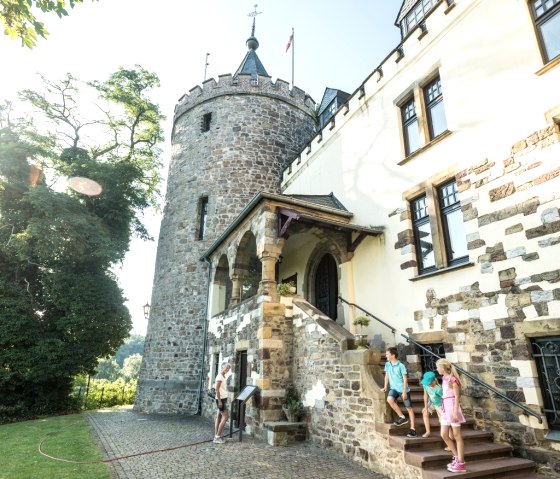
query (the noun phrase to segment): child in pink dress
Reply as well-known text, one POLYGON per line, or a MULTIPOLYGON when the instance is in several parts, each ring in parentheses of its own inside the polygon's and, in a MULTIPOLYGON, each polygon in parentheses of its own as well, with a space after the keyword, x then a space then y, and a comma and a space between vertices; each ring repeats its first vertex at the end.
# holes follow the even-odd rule
POLYGON ((441 436, 453 454, 453 461, 446 466, 450 472, 459 473, 466 472, 464 457, 464 442, 461 433, 461 424, 466 422, 460 406, 460 395, 461 383, 455 368, 447 359, 441 359, 436 362, 437 371, 442 375, 442 390, 443 388, 440 424, 441 422, 441 436), (453 432, 453 440, 450 436, 450 427, 453 432))

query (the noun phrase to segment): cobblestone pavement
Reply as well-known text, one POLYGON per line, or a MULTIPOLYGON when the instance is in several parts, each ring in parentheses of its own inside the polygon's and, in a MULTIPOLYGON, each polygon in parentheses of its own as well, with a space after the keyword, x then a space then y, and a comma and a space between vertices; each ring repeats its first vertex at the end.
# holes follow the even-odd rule
MULTIPOLYGON (((217 445, 210 441, 188 447, 181 447, 174 450, 142 455, 108 463, 113 479, 159 479, 170 478, 177 479, 190 478, 213 479, 219 478, 238 479, 293 479, 297 478, 338 479, 391 479, 365 468, 340 455, 335 450, 319 448, 308 442, 282 447, 271 447, 265 442, 244 435, 242 443, 238 442, 238 434, 232 439, 228 439, 225 444, 217 445)), ((123 408, 90 412, 86 416, 107 459, 132 454, 186 445, 211 440, 213 436, 213 424, 210 420, 197 416, 171 415, 147 415, 135 412, 130 409, 123 408)))

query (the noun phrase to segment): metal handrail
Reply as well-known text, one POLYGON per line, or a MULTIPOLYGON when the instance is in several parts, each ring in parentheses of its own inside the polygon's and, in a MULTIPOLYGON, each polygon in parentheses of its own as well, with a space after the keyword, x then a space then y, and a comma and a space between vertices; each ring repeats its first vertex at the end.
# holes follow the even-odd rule
POLYGON ((350 302, 339 296, 338 299, 344 303, 357 308, 364 312, 367 316, 370 316, 377 321, 390 329, 394 334, 397 330, 392 326, 382 320, 358 305, 350 302))
MULTIPOLYGON (((486 383, 453 363, 453 365, 458 371, 485 388, 491 391, 498 396, 513 405, 523 410, 528 414, 533 416, 538 420, 539 424, 542 424, 542 416, 531 409, 508 397, 492 386, 486 383)), ((390 329, 391 329, 394 334, 397 330, 392 326, 373 315, 363 308, 355 304, 349 302, 340 296, 339 297, 340 300, 348 305, 356 307, 366 314, 390 329)), ((420 344, 418 342, 404 334, 400 335, 408 342, 413 344, 429 354, 438 358, 439 359, 443 359, 442 357, 434 353, 420 344)))

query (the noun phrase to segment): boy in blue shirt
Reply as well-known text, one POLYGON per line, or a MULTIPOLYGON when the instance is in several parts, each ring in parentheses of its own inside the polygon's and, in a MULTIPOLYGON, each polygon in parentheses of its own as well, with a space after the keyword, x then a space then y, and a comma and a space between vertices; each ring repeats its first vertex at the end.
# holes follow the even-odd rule
POLYGON ((414 412, 412 408, 412 404, 409 398, 410 389, 408 386, 407 372, 406 368, 398 359, 398 351, 396 347, 389 347, 386 352, 386 357, 387 361, 385 365, 385 384, 381 391, 388 392, 387 401, 398 417, 394 424, 398 426, 405 425, 410 421, 410 429, 406 437, 417 437, 414 421, 414 412), (409 416, 409 420, 407 420, 397 402, 401 395, 409 416))

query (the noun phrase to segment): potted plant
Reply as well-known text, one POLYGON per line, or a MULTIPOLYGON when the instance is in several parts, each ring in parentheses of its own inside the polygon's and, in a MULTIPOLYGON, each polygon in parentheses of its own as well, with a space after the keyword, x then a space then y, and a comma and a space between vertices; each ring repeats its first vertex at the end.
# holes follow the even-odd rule
POLYGON ((277 285, 277 291, 280 296, 291 296, 295 293, 296 289, 293 283, 281 283, 277 285))
POLYGON ((299 398, 296 389, 292 386, 287 389, 285 400, 282 406, 283 411, 286 417, 289 422, 296 422, 300 420, 304 413, 304 408, 303 404, 299 398))
POLYGON ((365 348, 368 342, 367 335, 362 333, 364 327, 369 326, 371 319, 365 316, 357 316, 353 321, 354 326, 359 326, 359 334, 356 334, 356 343, 358 348, 361 349, 365 348))

